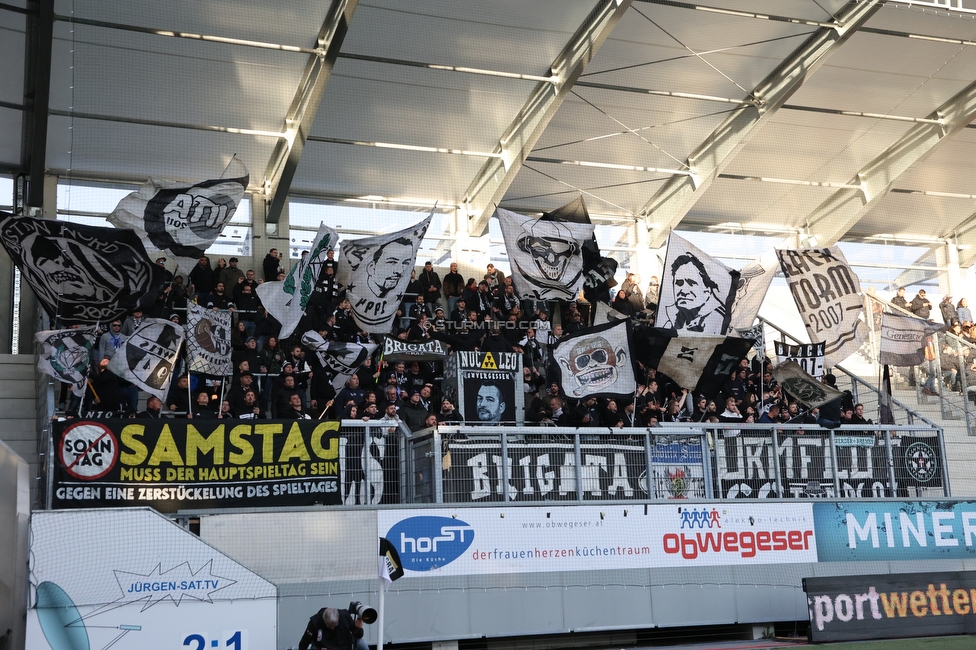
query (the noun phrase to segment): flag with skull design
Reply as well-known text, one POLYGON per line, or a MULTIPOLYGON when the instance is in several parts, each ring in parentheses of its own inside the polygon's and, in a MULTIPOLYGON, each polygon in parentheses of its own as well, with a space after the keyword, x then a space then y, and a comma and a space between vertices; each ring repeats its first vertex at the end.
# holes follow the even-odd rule
POLYGON ((636 379, 632 364, 630 345, 631 320, 626 319, 590 328, 563 338, 554 348, 552 354, 561 371, 562 379, 561 385, 566 395, 577 399, 593 396, 611 396, 632 395, 636 390, 636 379))
POLYGON ((108 221, 118 228, 129 228, 135 230, 152 256, 163 251, 173 257, 180 270, 188 273, 214 242, 234 215, 249 183, 249 174, 243 162, 234 156, 219 178, 186 183, 163 181, 150 178, 139 190, 124 197, 109 216, 108 221))
POLYGON ((82 225, 55 220, 12 215, 0 212, 0 241, 49 315, 68 325, 77 324, 93 325, 120 317, 138 308, 144 310, 154 303, 164 283, 163 269, 151 261, 138 237, 132 230, 82 225))
POLYGON ((90 356, 94 343, 94 331, 90 329, 61 329, 36 332, 35 341, 41 345, 42 349, 38 356, 38 370, 62 382, 72 385, 72 392, 80 397, 84 392, 90 360, 90 356))
POLYGON ((516 290, 521 297, 542 300, 575 300, 583 286, 583 245, 594 236, 594 224, 551 221, 521 215, 498 207, 495 213, 499 221, 511 265, 511 274, 516 290))
POLYGON ((309 359, 314 369, 314 376, 320 378, 325 377, 336 391, 340 390, 357 371, 378 346, 374 344, 363 344, 347 342, 327 342, 319 333, 309 330, 302 335, 301 341, 312 353, 309 359))

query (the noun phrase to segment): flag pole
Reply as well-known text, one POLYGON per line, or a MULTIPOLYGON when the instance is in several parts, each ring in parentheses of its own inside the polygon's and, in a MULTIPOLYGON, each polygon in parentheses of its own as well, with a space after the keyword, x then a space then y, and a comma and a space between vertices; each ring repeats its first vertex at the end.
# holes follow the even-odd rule
POLYGON ((378 614, 377 625, 378 629, 377 636, 377 643, 376 650, 383 650, 384 636, 385 600, 386 582, 381 576, 379 579, 378 614))

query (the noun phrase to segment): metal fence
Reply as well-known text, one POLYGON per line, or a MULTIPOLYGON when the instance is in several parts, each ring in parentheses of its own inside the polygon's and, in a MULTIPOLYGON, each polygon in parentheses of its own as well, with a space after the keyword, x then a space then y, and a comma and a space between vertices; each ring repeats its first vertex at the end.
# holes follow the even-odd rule
POLYGON ((688 425, 633 429, 592 429, 492 427, 456 426, 424 430, 410 435, 406 441, 404 502, 414 503, 451 503, 628 500, 723 499, 857 499, 951 495, 941 428, 926 426, 895 426, 866 430, 864 425, 827 430, 811 425, 711 424, 707 427, 688 425))

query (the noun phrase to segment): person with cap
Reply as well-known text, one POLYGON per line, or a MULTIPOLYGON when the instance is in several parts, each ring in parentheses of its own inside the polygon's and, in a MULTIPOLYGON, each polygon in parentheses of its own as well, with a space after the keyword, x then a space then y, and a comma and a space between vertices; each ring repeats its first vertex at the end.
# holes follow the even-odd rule
POLYGON ((925 290, 921 289, 909 305, 910 311, 916 316, 923 319, 928 320, 932 307, 931 302, 927 299, 925 290))
POLYGON ((239 282, 243 281, 244 277, 244 271, 238 267, 239 260, 235 256, 228 259, 228 266, 221 270, 219 280, 224 283, 225 287, 232 291, 239 282))
POLYGON ((427 261, 424 266, 424 270, 422 271, 419 279, 423 290, 423 295, 428 305, 432 308, 440 301, 441 295, 442 283, 437 272, 433 268, 433 261, 427 261))
POLYGON ((954 321, 958 321, 958 314, 951 295, 946 294, 939 304, 940 311, 942 315, 943 321, 946 326, 951 326, 954 321))
POLYGON ((447 328, 447 320, 444 314, 444 309, 441 307, 437 307, 434 311, 434 318, 432 321, 434 332, 444 332, 447 328))
POLYGON ((119 319, 114 319, 110 324, 109 330, 103 334, 99 340, 98 347, 98 354, 99 360, 111 359, 122 346, 128 337, 122 332, 123 322, 119 319))
POLYGON ((164 256, 159 256, 155 261, 157 265, 161 267, 163 272, 164 280, 167 286, 173 281, 174 277, 173 273, 166 269, 166 264, 167 258, 164 256))

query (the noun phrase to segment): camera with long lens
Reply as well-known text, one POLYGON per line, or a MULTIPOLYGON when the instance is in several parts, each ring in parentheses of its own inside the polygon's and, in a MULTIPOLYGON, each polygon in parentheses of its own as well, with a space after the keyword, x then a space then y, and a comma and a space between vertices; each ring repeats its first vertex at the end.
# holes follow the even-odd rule
POLYGON ((358 601, 351 601, 348 607, 348 610, 352 616, 360 618, 365 624, 372 624, 378 619, 378 614, 376 610, 358 601))

